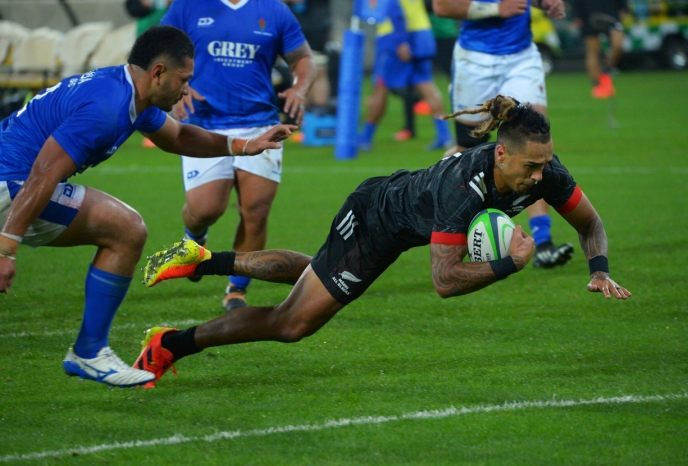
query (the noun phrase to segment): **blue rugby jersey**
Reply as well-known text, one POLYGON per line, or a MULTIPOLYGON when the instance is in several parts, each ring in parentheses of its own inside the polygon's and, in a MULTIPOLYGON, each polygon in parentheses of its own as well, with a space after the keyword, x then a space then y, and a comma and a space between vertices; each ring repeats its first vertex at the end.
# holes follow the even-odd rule
MULTIPOLYGON (((461 47, 467 50, 480 52, 495 55, 505 55, 518 53, 529 47, 532 41, 530 8, 528 8, 523 14, 506 19, 495 17, 477 20, 462 20, 460 34, 457 41, 461 47)), ((480 0, 491 3, 498 3, 502 0, 480 0)), ((527 0, 530 7, 531 1, 527 0)))
POLYGON ((182 29, 191 37, 196 51, 194 76, 189 84, 207 100, 194 102, 195 113, 190 116, 190 122, 208 129, 219 129, 262 126, 279 123, 277 103, 271 80, 271 71, 278 55, 284 55, 295 50, 305 42, 301 27, 287 6, 279 0, 243 0, 235 6, 227 0, 174 0, 161 23, 182 29))
POLYGON ((48 138, 52 136, 74 161, 79 172, 105 161, 137 130, 150 133, 159 130, 165 122, 166 114, 157 107, 149 108, 136 115, 133 82, 126 65, 99 69, 65 79, 34 97, 28 104, 0 122, 0 180, 26 180, 39 152, 48 138))

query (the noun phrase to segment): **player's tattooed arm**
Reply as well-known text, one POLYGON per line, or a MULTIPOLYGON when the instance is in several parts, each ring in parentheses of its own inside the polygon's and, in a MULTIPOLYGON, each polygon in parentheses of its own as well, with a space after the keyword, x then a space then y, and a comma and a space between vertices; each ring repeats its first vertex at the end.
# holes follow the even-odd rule
POLYGON ((607 256, 608 252, 607 238, 606 235, 601 218, 596 215, 579 233, 579 240, 585 255, 588 260, 596 256, 607 256))
MULTIPOLYGON (((489 262, 462 262, 468 250, 466 245, 454 245, 430 244, 433 283, 437 292, 441 297, 445 298, 467 294, 481 289, 497 281, 497 279, 489 262)), ((515 262, 521 258, 514 257, 515 262)))
POLYGON ((265 250, 267 251, 245 252, 236 252, 236 256, 234 264, 234 273, 238 275, 244 276, 270 282, 280 283, 295 284, 305 269, 311 263, 311 257, 298 252, 286 250, 265 250))

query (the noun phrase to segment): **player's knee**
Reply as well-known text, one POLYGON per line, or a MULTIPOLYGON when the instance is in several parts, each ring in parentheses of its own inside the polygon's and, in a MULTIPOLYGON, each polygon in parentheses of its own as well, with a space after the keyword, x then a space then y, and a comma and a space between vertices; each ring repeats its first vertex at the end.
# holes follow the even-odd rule
POLYGON ((489 141, 489 133, 481 137, 476 138, 471 135, 471 132, 477 128, 455 120, 455 126, 456 138, 457 144, 461 147, 465 149, 469 149, 485 142, 489 141))
POLYGON ((256 226, 258 228, 267 224, 267 220, 272 204, 272 200, 266 200, 268 199, 255 202, 249 205, 241 205, 241 215, 245 223, 256 226))
POLYGON ((210 202, 204 205, 192 208, 187 205, 186 207, 186 212, 193 220, 196 226, 201 226, 208 227, 214 224, 224 213, 227 206, 216 203, 210 202))
POLYGON ((302 323, 291 323, 283 326, 280 332, 280 337, 279 341, 285 343, 293 343, 298 342, 304 338, 311 335, 314 332, 309 332, 308 324, 302 323))
POLYGON ((146 242, 148 234, 147 228, 142 217, 137 212, 133 211, 129 215, 125 224, 126 226, 121 236, 120 241, 126 245, 130 249, 136 251, 142 251, 146 242))
POLYGON ((314 323, 297 315, 294 315, 282 306, 275 307, 275 312, 278 316, 278 320, 280 323, 278 326, 278 341, 285 343, 294 343, 299 341, 306 337, 310 336, 316 332, 319 328, 319 326, 312 324, 314 323), (290 317, 284 318, 286 314, 290 314, 290 317))

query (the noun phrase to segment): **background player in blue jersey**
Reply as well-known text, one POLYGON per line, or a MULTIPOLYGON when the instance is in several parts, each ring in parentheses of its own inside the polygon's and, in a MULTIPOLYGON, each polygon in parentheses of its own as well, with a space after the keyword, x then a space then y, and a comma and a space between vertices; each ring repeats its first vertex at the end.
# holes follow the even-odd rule
POLYGON ((176 360, 209 347, 256 341, 294 342, 311 335, 327 323, 338 311, 357 298, 405 251, 413 247, 429 245, 433 283, 436 291, 442 298, 464 295, 482 289, 523 269, 534 254, 533 240, 518 225, 514 231, 509 257, 487 262, 463 262, 468 250, 466 235, 471 221, 478 212, 492 206, 513 216, 538 199, 546 199, 577 232, 589 266, 590 278, 587 289, 592 292, 600 292, 607 298, 627 299, 632 294, 610 278, 607 257, 607 239, 600 217, 571 175, 553 152, 549 121, 529 105, 523 105, 511 98, 499 96, 470 113, 486 112, 491 116, 480 129, 481 134, 499 127, 496 141, 441 160, 429 168, 412 172, 401 170, 390 176, 371 178, 360 185, 347 199, 334 220, 325 243, 313 258, 293 251, 276 250, 253 253, 229 252, 212 253, 187 240, 152 257, 145 270, 144 282, 149 286, 167 278, 179 277, 178 269, 186 267, 187 273, 218 274, 230 271, 268 281, 296 284, 284 303, 270 307, 246 307, 184 331, 156 326, 148 331, 144 349, 135 363, 136 367, 153 371, 159 379, 176 360), (195 270, 188 269, 189 264, 197 264, 195 270))
MULTIPOLYGON (((242 137, 251 137, 264 131, 271 125, 279 123, 278 109, 271 80, 271 71, 278 56, 284 57, 294 74, 294 85, 278 96, 285 99, 284 111, 300 123, 304 114, 305 97, 316 75, 311 52, 298 22, 285 4, 278 0, 175 0, 161 22, 180 28, 190 35, 196 50, 196 74, 190 82, 191 94, 175 106, 175 116, 220 134, 242 137)), ((262 250, 266 245, 268 215, 281 179, 282 153, 281 147, 250 159, 212 158, 204 160, 182 157, 182 168, 186 197, 182 212, 187 237, 205 245, 208 229, 225 213, 232 188, 237 190, 240 218, 234 241, 234 248, 239 251, 262 250)), ((230 276, 222 306, 228 311, 246 305, 245 293, 251 279, 230 276)), ((191 277, 195 282, 201 277, 191 277)))
MULTIPOLYGON (((433 80, 433 58, 436 52, 436 45, 428 15, 422 0, 389 0, 386 5, 386 18, 377 28, 375 68, 373 75, 373 88, 364 125, 358 141, 359 149, 370 150, 372 146, 372 141, 379 122, 385 112, 388 88, 405 95, 410 89, 415 89, 430 106, 432 114, 438 117, 445 113, 442 97, 433 80)), ((447 123, 439 118, 434 119, 436 134, 434 141, 428 146, 428 150, 445 149, 453 144, 447 123)))
POLYGON ((228 155, 234 153, 254 154, 278 148, 294 126, 278 126, 260 137, 246 140, 218 135, 191 125, 183 125, 164 114, 188 92, 188 81, 194 73, 194 46, 183 31, 169 27, 154 27, 137 38, 126 65, 100 69, 66 79, 33 98, 26 106, 0 122, 0 293, 7 293, 16 274, 16 253, 20 243, 33 247, 95 245, 97 250, 88 272, 85 285, 85 312, 78 337, 64 359, 63 366, 66 373, 115 386, 135 386, 152 380, 153 374, 127 367, 109 347, 108 336, 111 323, 126 293, 147 237, 146 224, 137 212, 112 196, 97 190, 68 182, 68 178, 106 160, 137 130, 146 134, 160 147, 169 152, 189 154, 196 157, 228 155))
MULTIPOLYGON (((531 103, 536 110, 546 115, 547 101, 545 86, 545 75, 540 54, 532 40, 530 24, 530 6, 541 8, 551 17, 562 19, 565 15, 563 0, 434 0, 433 7, 437 15, 462 20, 461 31, 454 50, 451 90, 452 110, 456 112, 470 108, 500 94, 512 96, 521 101, 531 103)), ((541 201, 528 208, 529 222, 537 249, 533 266, 547 268, 567 263, 573 254, 573 246, 568 243, 558 247, 553 244, 550 229, 551 221, 546 204, 541 201)), ((489 133, 477 139, 470 134, 488 116, 467 114, 455 120, 457 146, 445 155, 470 148, 487 141, 489 133)))

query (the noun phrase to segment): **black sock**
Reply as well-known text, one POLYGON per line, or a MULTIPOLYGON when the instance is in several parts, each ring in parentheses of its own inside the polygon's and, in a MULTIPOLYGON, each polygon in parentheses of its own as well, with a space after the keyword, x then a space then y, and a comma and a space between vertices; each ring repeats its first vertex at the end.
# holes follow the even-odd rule
POLYGON ((198 265, 194 272, 195 275, 222 275, 226 276, 234 274, 234 264, 236 253, 232 250, 227 252, 213 252, 211 259, 203 262, 198 265))
POLYGON ((194 337, 195 337, 196 326, 195 326, 188 329, 176 332, 168 332, 163 335, 161 341, 162 347, 170 351, 173 355, 172 362, 175 362, 183 357, 201 352, 202 350, 196 346, 194 337))
POLYGON ((415 125, 414 106, 418 101, 415 97, 408 97, 404 98, 405 118, 405 128, 413 135, 415 135, 415 125))

